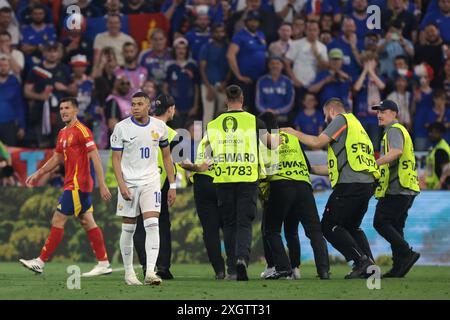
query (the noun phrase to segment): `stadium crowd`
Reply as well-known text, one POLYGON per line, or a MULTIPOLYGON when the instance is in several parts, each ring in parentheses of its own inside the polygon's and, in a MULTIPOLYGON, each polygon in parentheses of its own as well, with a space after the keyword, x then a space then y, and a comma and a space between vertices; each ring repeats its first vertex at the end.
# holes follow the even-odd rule
POLYGON ((202 120, 204 126, 224 109, 224 89, 233 82, 243 88, 247 110, 255 114, 269 111, 275 114, 281 125, 295 127, 308 134, 317 135, 325 128, 321 105, 331 97, 339 97, 362 123, 377 149, 382 132, 377 123, 376 112, 369 107, 386 98, 395 101, 400 109, 400 122, 406 126, 413 137, 416 151, 426 151, 432 144, 427 135, 428 126, 437 122, 443 124, 446 131, 443 137, 450 142, 450 0, 274 0, 153 0, 105 0, 56 1, 36 0, 0 0, 0 141, 3 145, 37 148, 54 148, 57 131, 64 126, 59 116, 58 103, 62 97, 76 96, 80 105, 79 119, 93 131, 99 149, 109 149, 109 137, 116 123, 129 115, 131 95, 140 89, 153 98, 162 93, 173 95, 176 105, 176 115, 170 127, 192 129, 195 120, 202 120), (125 32, 122 17, 129 14, 162 13, 169 22, 169 31, 157 28, 149 32, 148 45, 144 48, 125 32), (84 25, 90 18, 103 18, 107 31, 95 35, 89 34, 89 28, 82 28, 80 32, 68 32, 66 8, 73 3, 80 7, 84 25), (369 30, 367 7, 374 4, 381 8, 381 28, 369 30))

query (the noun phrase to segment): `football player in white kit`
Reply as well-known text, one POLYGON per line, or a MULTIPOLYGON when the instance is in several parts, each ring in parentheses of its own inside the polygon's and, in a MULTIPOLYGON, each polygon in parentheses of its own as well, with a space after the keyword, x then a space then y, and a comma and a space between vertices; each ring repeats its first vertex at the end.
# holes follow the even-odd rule
POLYGON ((173 168, 168 139, 168 130, 166 124, 162 121, 149 116, 150 100, 144 92, 137 92, 132 96, 131 116, 117 123, 111 136, 112 159, 113 167, 119 188, 117 210, 117 215, 122 217, 122 230, 120 240, 120 247, 125 270, 125 282, 129 285, 141 285, 133 269, 133 237, 136 227, 136 218, 142 213, 146 235, 145 248, 147 259, 147 272, 143 283, 153 285, 159 285, 162 281, 154 272, 159 250, 159 230, 158 219, 161 205, 160 176, 157 163, 158 147, 162 149, 164 165, 168 175, 170 186, 168 194, 168 205, 170 206, 174 203, 176 196, 176 184, 174 178, 173 168))

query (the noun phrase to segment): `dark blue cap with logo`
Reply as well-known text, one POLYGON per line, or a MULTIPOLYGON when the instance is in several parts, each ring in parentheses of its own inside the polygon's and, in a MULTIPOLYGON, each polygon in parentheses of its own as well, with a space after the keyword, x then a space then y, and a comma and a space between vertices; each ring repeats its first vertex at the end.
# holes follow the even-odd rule
POLYGON ((382 111, 387 110, 391 110, 398 113, 399 111, 398 106, 394 101, 390 100, 383 100, 377 105, 372 106, 372 110, 378 110, 382 111))
POLYGON ((245 21, 252 20, 256 20, 261 21, 261 17, 259 11, 255 10, 253 10, 248 12, 245 18, 245 21))

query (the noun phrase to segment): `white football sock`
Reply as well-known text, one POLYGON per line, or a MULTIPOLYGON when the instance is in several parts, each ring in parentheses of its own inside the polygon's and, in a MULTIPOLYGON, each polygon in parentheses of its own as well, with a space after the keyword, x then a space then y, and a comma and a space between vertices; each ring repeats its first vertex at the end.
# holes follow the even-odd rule
POLYGON ((145 248, 146 252, 147 264, 147 272, 154 272, 157 259, 159 251, 160 242, 159 231, 159 219, 155 217, 152 217, 144 220, 144 226, 146 233, 145 248))
POLYGON ((136 229, 136 224, 122 224, 122 230, 120 238, 120 248, 122 256, 124 266, 125 270, 125 274, 129 273, 134 272, 133 263, 133 247, 134 249, 133 240, 133 236, 136 229))

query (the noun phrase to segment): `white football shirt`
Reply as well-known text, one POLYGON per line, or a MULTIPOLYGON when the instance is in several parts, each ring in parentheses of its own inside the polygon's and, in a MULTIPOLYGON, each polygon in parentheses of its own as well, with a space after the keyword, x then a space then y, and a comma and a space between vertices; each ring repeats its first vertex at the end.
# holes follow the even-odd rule
POLYGON ((168 128, 164 122, 156 118, 150 117, 149 122, 144 125, 137 123, 133 117, 129 117, 116 124, 110 139, 112 151, 122 151, 121 167, 124 180, 128 186, 141 186, 146 184, 159 182, 160 174, 158 167, 158 148, 168 146, 168 128))

